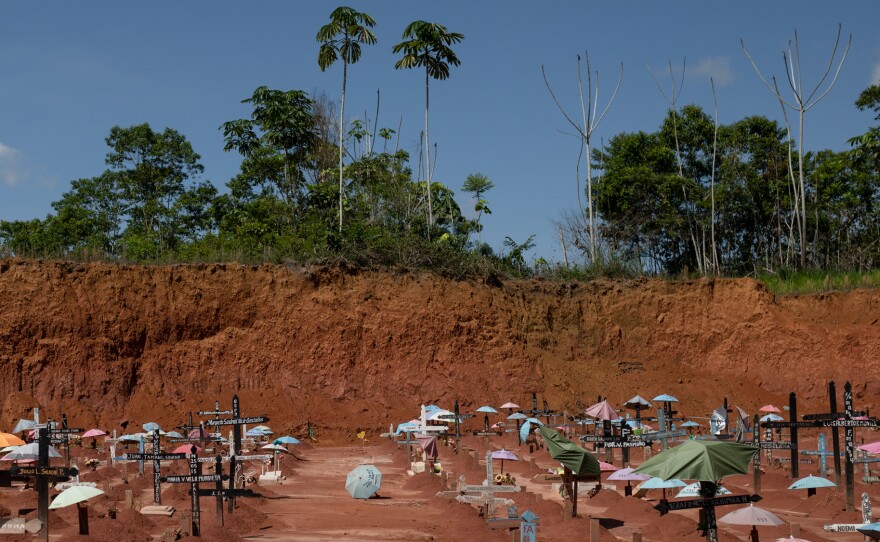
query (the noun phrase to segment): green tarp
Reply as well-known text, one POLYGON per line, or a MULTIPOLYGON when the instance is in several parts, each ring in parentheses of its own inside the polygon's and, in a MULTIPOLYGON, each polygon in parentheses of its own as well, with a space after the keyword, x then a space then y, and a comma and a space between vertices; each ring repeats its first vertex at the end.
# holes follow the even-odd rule
POLYGON ((544 426, 540 426, 539 430, 544 440, 551 457, 566 467, 572 470, 575 475, 589 475, 600 476, 600 468, 598 460, 591 454, 584 449, 571 442, 554 430, 544 426))
POLYGON ((634 472, 654 476, 667 481, 674 478, 715 482, 726 476, 737 474, 746 474, 751 460, 758 449, 752 446, 731 442, 690 440, 683 444, 660 453, 642 464, 634 472))

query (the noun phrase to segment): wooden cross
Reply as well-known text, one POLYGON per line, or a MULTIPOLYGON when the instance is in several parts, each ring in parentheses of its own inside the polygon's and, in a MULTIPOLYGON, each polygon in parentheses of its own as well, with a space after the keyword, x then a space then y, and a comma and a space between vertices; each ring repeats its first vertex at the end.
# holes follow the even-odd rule
POLYGON ((189 483, 191 496, 192 535, 197 537, 200 536, 200 521, 199 484, 205 482, 217 482, 223 479, 222 474, 215 474, 211 475, 199 474, 200 468, 195 446, 193 446, 190 453, 189 462, 190 474, 186 476, 173 476, 161 477, 161 481, 167 483, 189 483))
POLYGON ((120 459, 129 460, 139 460, 142 462, 146 460, 153 460, 153 465, 154 504, 161 504, 161 460, 171 460, 186 459, 186 453, 160 453, 159 430, 155 429, 152 435, 153 453, 146 453, 124 454, 120 459))
POLYGON ((458 496, 455 498, 460 502, 474 504, 479 503, 483 503, 487 505, 487 519, 495 517, 495 506, 498 501, 505 501, 507 500, 495 497, 495 493, 512 493, 521 491, 521 487, 517 486, 495 485, 491 451, 487 451, 485 456, 486 460, 486 483, 483 485, 467 485, 464 476, 459 477, 458 489, 458 496))

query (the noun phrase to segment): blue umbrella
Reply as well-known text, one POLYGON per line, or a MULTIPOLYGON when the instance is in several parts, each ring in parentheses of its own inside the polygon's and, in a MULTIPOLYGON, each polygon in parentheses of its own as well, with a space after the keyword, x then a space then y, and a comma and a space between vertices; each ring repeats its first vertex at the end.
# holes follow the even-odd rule
POLYGON ((523 424, 520 429, 520 442, 525 442, 527 438, 531 431, 531 422, 527 420, 523 424))
POLYGON ((776 421, 782 421, 785 419, 784 418, 774 413, 770 413, 760 418, 759 422, 776 421))
POLYGON ((477 407, 476 412, 487 413, 491 413, 495 414, 498 413, 497 410, 490 406, 482 406, 478 408, 477 407))
POLYGON ((265 431, 257 428, 252 428, 254 429, 251 429, 246 432, 246 436, 266 436, 267 434, 265 431))
POLYGON ((176 431, 171 431, 166 434, 167 437, 172 438, 184 438, 184 436, 178 432, 176 431))
POLYGON ((700 425, 699 423, 692 421, 688 421, 681 424, 681 427, 699 427, 700 425))
POLYGON ((532 417, 529 418, 527 418, 526 421, 529 422, 534 423, 538 425, 543 425, 545 424, 536 418, 532 417))
POLYGON ((528 419, 526 415, 520 412, 517 412, 512 414, 507 417, 508 420, 523 420, 528 419))
POLYGON ((687 486, 686 483, 679 479, 662 480, 662 479, 656 477, 644 482, 640 487, 644 489, 661 489, 687 486))
POLYGON ((876 522, 863 525, 856 527, 856 530, 861 533, 874 539, 880 539, 880 522, 876 522))
POLYGON ((812 489, 824 487, 834 487, 836 484, 824 478, 811 475, 797 480, 788 487, 788 489, 796 490, 801 489, 812 489))
POLYGON ((151 432, 155 430, 160 428, 159 424, 158 424, 154 422, 148 422, 142 425, 143 429, 147 432, 151 432))
POLYGON ((664 402, 678 402, 678 399, 670 395, 666 394, 663 394, 653 398, 653 401, 664 402))
POLYGON ((279 444, 299 444, 300 440, 294 437, 290 436, 283 436, 274 440, 274 443, 279 444))
POLYGON ((348 492, 353 498, 360 499, 365 499, 369 498, 377 492, 380 487, 382 474, 374 465, 360 465, 354 469, 347 475, 345 487, 348 492))

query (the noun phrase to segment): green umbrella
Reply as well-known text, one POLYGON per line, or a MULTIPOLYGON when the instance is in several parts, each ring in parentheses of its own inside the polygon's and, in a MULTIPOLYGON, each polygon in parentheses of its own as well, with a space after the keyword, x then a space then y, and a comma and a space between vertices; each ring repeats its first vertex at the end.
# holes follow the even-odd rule
POLYGON ((572 470, 575 475, 600 475, 600 466, 598 460, 584 449, 569 441, 555 430, 542 426, 538 429, 544 439, 551 457, 565 466, 572 470))
POLYGON ((747 474, 750 461, 758 449, 752 446, 733 442, 693 440, 660 453, 644 463, 633 472, 647 474, 666 480, 674 478, 715 482, 726 476, 737 474, 747 474))

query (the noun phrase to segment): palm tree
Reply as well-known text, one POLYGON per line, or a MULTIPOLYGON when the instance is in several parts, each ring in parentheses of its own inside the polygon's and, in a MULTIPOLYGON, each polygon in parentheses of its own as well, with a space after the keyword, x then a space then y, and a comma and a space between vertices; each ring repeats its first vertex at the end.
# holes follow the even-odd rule
POLYGON ((341 233, 343 221, 343 145, 345 94, 347 79, 347 65, 356 63, 359 59, 361 54, 360 43, 371 45, 377 43, 377 38, 370 29, 376 25, 373 18, 367 14, 359 12, 349 7, 342 6, 335 9, 330 16, 330 22, 322 27, 317 34, 315 39, 321 43, 318 54, 318 62, 321 72, 325 70, 341 56, 343 63, 343 78, 339 126, 339 229, 341 233))
POLYGON ((429 138, 429 79, 443 80, 449 78, 449 65, 457 66, 461 63, 450 45, 461 42, 464 38, 463 34, 450 32, 440 24, 417 20, 407 25, 401 37, 406 40, 392 47, 394 53, 403 53, 403 57, 395 63, 395 69, 419 67, 425 67, 426 105, 424 145, 428 194, 428 236, 433 223, 433 214, 431 196, 431 168, 429 138))

